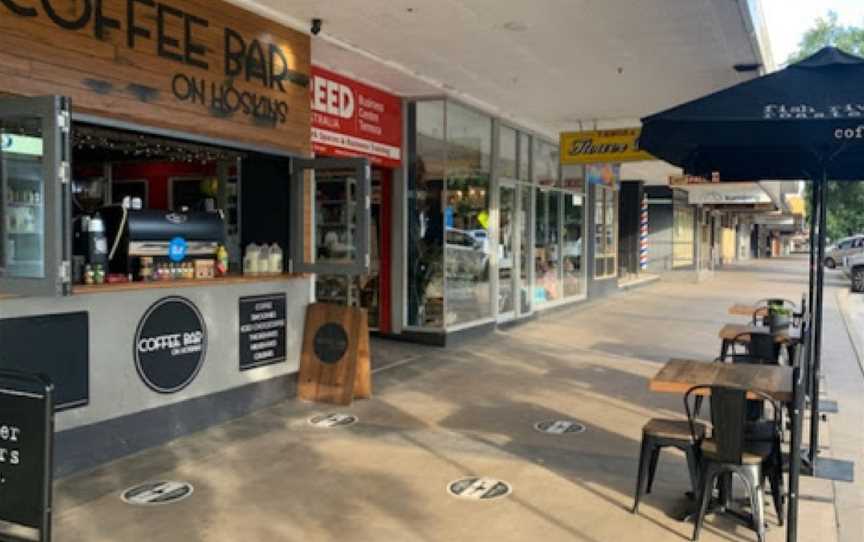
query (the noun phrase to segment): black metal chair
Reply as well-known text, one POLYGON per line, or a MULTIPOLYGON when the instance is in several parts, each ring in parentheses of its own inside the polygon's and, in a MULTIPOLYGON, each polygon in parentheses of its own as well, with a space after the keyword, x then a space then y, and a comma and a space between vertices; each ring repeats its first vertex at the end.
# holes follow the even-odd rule
MULTIPOLYGON (((768 478, 771 488, 772 498, 778 518, 778 523, 782 526, 784 522, 783 505, 784 498, 783 481, 783 464, 781 447, 783 440, 783 412, 779 404, 772 402, 773 408, 773 419, 765 419, 765 401, 758 399, 748 399, 745 429, 745 436, 749 441, 770 443, 772 445, 771 454, 763 464, 763 475, 768 478)), ((773 348, 776 343, 772 334, 752 334, 748 354, 735 354, 727 355, 725 362, 764 365, 779 365, 779 357, 772 359, 768 358, 774 353, 773 348)), ((697 410, 701 405, 701 396, 697 396, 695 403, 697 410)))
POLYGON ((698 495, 699 467, 699 442, 704 435, 706 427, 699 421, 694 426, 695 438, 688 420, 682 420, 653 418, 643 426, 642 439, 634 502, 632 513, 638 513, 638 508, 642 495, 651 493, 661 450, 665 447, 673 447, 681 450, 685 453, 693 494, 698 495))
MULTIPOLYGON (((756 333, 748 331, 740 333, 731 339, 724 339, 721 348, 721 355, 713 361, 718 362, 745 363, 756 364, 778 364, 779 355, 773 335, 766 333, 756 333), (744 348, 740 352, 735 349, 739 346, 744 348)), ((696 396, 694 413, 698 416, 701 410, 703 397, 696 396)), ((756 416, 760 415, 761 409, 757 412, 755 406, 751 406, 756 416)))
MULTIPOLYGON (((711 437, 702 439, 700 449, 701 456, 699 493, 698 497, 699 509, 695 522, 692 540, 697 540, 712 497, 715 483, 718 479, 727 475, 738 476, 747 488, 750 500, 752 525, 757 534, 759 542, 764 542, 765 532, 763 482, 763 466, 772 456, 774 449, 773 442, 751 441, 746 438, 748 392, 774 404, 772 397, 762 393, 733 387, 701 385, 692 387, 685 393, 684 402, 692 437, 697 436, 697 422, 690 404, 692 396, 698 391, 710 393, 711 417, 713 427, 711 437)), ((727 498, 731 487, 730 483, 724 493, 727 498)), ((775 406, 775 412, 779 411, 779 406, 775 406)))

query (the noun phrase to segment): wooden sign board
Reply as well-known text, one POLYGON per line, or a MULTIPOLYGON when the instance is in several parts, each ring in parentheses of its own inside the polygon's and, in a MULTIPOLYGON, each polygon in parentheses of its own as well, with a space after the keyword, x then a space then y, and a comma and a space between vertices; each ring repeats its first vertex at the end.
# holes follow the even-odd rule
POLYGON ((309 154, 310 150, 310 37, 220 0, 5 0, 0 3, 0 93, 29 96, 60 95, 71 97, 74 111, 135 123, 309 154))
POLYGON ((368 319, 366 311, 360 308, 318 303, 308 305, 307 311, 299 376, 298 395, 303 400, 349 405, 354 398, 370 398, 372 393, 368 319))

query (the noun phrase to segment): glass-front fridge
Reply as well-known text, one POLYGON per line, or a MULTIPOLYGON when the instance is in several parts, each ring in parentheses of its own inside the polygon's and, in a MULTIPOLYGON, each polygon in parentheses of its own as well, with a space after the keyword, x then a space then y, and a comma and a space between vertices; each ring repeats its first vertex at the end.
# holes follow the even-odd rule
POLYGON ((69 243, 64 234, 68 220, 68 146, 68 105, 65 99, 56 97, 0 99, 0 295, 62 295, 68 289, 69 269, 69 243))

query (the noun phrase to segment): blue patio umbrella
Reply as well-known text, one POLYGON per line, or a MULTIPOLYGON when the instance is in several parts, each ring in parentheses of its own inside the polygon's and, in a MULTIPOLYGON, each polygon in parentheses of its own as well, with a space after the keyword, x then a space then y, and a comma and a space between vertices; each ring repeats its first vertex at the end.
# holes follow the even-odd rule
POLYGON ((719 172, 723 181, 740 181, 774 179, 803 179, 864 180, 864 59, 828 46, 810 57, 786 68, 644 118, 640 146, 656 157, 683 168, 689 174, 710 176, 711 172, 719 172))
MULTIPOLYGON (((819 439, 819 402, 825 238, 825 184, 827 180, 846 181, 864 180, 864 59, 828 46, 809 57, 782 70, 762 76, 644 118, 640 146, 654 156, 682 168, 686 173, 708 177, 717 171, 722 181, 793 180, 806 179, 813 181, 813 203, 811 210, 810 306, 813 312, 809 370, 812 409, 808 465, 811 473, 819 475, 822 466, 851 472, 848 462, 829 462, 817 456, 819 439)), ((790 501, 788 540, 797 539, 797 480, 800 463, 798 454, 793 454, 790 476, 795 480, 790 501)), ((800 447, 800 429, 793 443, 794 449, 800 447)), ((796 407, 799 430, 802 416, 796 407)), ((835 476, 846 478, 849 474, 835 476)))

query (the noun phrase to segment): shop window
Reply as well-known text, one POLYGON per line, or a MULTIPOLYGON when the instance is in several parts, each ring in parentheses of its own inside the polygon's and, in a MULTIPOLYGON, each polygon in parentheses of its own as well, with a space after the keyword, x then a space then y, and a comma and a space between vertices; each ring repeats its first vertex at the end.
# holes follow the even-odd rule
POLYGON ((563 228, 563 285, 565 297, 581 296, 585 293, 582 262, 583 246, 584 210, 584 198, 582 194, 563 192, 564 207, 563 228))
MULTIPOLYGON (((694 262, 694 235, 695 221, 694 210, 689 207, 675 205, 673 208, 673 268, 678 268, 692 266, 694 262)), ((707 245, 708 231, 707 227, 702 237, 706 238, 706 247, 707 245)))
POLYGON ((452 326, 488 317, 492 315, 491 283, 490 278, 491 240, 488 233, 490 222, 489 214, 492 136, 492 121, 490 117, 449 101, 446 108, 447 203, 444 214, 447 242, 445 247, 446 325, 452 326))
POLYGON ((598 280, 617 276, 617 191, 603 185, 594 185, 595 207, 595 257, 594 275, 598 280))
POLYGON ((557 190, 543 190, 537 187, 535 201, 535 279, 534 302, 537 306, 562 298, 561 277, 561 259, 559 218, 562 193, 557 190))
POLYGON ((531 182, 531 147, 532 143, 529 135, 520 132, 519 137, 519 148, 518 175, 518 179, 527 182, 531 182))
POLYGON ((563 194, 563 215, 562 238, 563 270, 563 287, 565 297, 577 297, 586 294, 583 252, 583 239, 585 228, 585 168, 580 165, 569 165, 562 167, 562 185, 567 189, 563 194))
POLYGON ((517 177, 518 139, 518 133, 513 129, 505 126, 501 126, 499 132, 499 153, 497 165, 498 173, 499 177, 514 179, 517 177))
POLYGON ((548 142, 535 139, 533 151, 533 167, 532 169, 534 182, 542 186, 550 187, 559 185, 559 150, 558 146, 548 142))
POLYGON ((561 185, 566 190, 582 193, 584 192, 585 176, 585 168, 581 165, 568 165, 562 167, 561 178, 561 185))
POLYGON ((532 186, 525 184, 519 184, 520 212, 520 230, 519 235, 520 257, 520 291, 521 313, 524 314, 531 312, 532 306, 532 296, 530 271, 532 263, 532 252, 529 245, 531 227, 531 214, 532 186))
POLYGON ((409 107, 409 169, 407 208, 408 231, 407 308, 407 325, 419 327, 442 328, 444 323, 444 288, 443 255, 444 222, 443 201, 446 147, 444 129, 444 101, 436 100, 413 103, 409 107))

